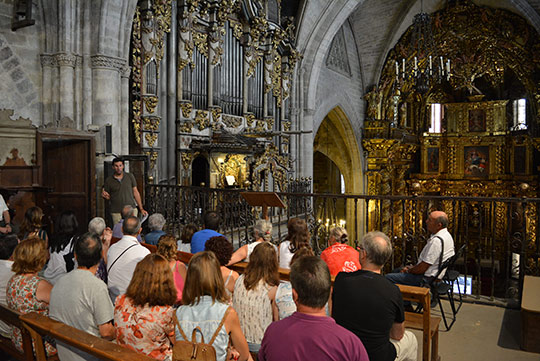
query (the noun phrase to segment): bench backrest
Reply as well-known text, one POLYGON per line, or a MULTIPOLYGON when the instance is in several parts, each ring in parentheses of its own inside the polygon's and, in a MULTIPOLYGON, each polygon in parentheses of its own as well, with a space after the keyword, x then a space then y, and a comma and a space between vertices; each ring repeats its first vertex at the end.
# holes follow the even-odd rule
MULTIPOLYGON (((0 304, 0 320, 9 325, 17 327, 21 330, 21 334, 23 342, 23 352, 19 355, 11 354, 21 360, 25 360, 30 361, 34 360, 31 337, 27 330, 24 328, 22 323, 19 317, 20 313, 5 306, 0 304)), ((18 352, 18 351, 13 344, 13 350, 18 352)), ((8 341, 11 342, 11 340, 8 341)))
POLYGON ((48 317, 33 312, 19 316, 24 326, 30 333, 35 344, 36 352, 36 359, 39 361, 45 361, 46 357, 43 345, 42 337, 46 335, 57 340, 104 360, 119 361, 133 360, 136 361, 149 361, 154 359, 96 336, 54 320, 48 317))

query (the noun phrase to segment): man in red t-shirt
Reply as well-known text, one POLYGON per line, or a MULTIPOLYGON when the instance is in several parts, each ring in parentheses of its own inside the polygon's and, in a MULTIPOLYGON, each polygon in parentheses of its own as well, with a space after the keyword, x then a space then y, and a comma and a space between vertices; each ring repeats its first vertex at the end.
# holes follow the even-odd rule
POLYGON ((335 227, 330 230, 329 240, 328 241, 329 247, 322 252, 321 257, 327 264, 330 270, 331 276, 335 276, 340 272, 353 272, 361 269, 361 266, 359 262, 359 252, 347 244, 348 240, 348 235, 346 230, 342 227, 335 227))

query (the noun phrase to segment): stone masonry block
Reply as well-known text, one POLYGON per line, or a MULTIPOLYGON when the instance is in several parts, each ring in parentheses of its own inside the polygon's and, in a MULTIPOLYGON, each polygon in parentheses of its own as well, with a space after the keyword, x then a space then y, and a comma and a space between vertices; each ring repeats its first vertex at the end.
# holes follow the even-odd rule
POLYGON ((30 90, 32 86, 31 82, 27 79, 25 79, 16 85, 18 90, 21 94, 25 94, 26 93, 30 90))
POLYGON ((10 76, 14 82, 20 81, 24 76, 24 74, 22 70, 17 68, 18 69, 16 69, 10 73, 10 76))
POLYGON ((11 57, 13 54, 12 50, 8 47, 3 47, 5 48, 0 49, 0 61, 3 61, 11 57))
POLYGON ((2 64, 5 71, 9 71, 20 65, 20 63, 18 59, 14 57, 13 57, 9 59, 2 64))

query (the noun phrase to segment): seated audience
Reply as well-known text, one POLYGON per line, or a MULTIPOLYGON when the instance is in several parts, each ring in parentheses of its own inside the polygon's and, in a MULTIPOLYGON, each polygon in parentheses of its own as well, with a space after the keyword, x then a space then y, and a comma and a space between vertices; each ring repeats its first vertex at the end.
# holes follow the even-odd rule
MULTIPOLYGON (((283 319, 289 316, 294 313, 297 309, 293 298, 292 289, 292 284, 288 281, 281 281, 277 289, 275 299, 275 303, 277 307, 278 311, 279 319, 283 319)), ((314 254, 311 248, 306 248, 304 247, 297 251, 292 258, 290 264, 290 268, 300 257, 313 256, 314 254)))
MULTIPOLYGON (((124 220, 128 217, 136 217, 137 213, 137 209, 130 205, 126 205, 122 208, 121 213, 122 217, 119 222, 116 223, 113 227, 112 242, 115 243, 115 242, 123 237, 123 224, 124 220)), ((142 239, 140 234, 137 235, 137 240, 142 243, 142 239)))
POLYGON ((183 227, 182 233, 180 239, 177 243, 178 249, 178 251, 186 252, 187 253, 191 253, 191 241, 193 234, 197 232, 198 228, 194 225, 192 224, 188 224, 183 227))
POLYGON ((309 244, 310 238, 310 234, 305 220, 298 218, 293 218, 288 221, 287 229, 288 227, 288 234, 286 240, 279 245, 279 268, 289 269, 289 265, 293 255, 299 249, 303 247, 311 248, 309 244))
MULTIPOLYGON (((6 298, 8 307, 23 314, 31 312, 36 312, 43 315, 48 316, 49 312, 49 304, 52 285, 38 276, 38 272, 42 269, 46 262, 48 255, 47 246, 45 241, 36 236, 22 241, 16 247, 13 254, 13 261, 12 270, 15 274, 9 281, 7 285, 6 298)), ((22 339, 20 331, 17 327, 12 327, 11 338, 17 349, 22 352, 22 339)), ((48 356, 56 354, 55 346, 49 342, 45 342, 45 348, 48 356)))
POLYGON ((78 227, 78 222, 75 215, 72 211, 63 211, 56 220, 55 229, 54 234, 50 237, 49 246, 50 258, 44 271, 44 278, 54 285, 60 277, 73 270, 76 266, 74 256, 74 245, 76 238, 76 234, 78 227))
POLYGON ((417 360, 417 341, 415 335, 409 331, 405 331, 403 299, 399 288, 388 280, 381 274, 381 270, 392 254, 392 246, 388 237, 383 232, 369 232, 363 238, 360 245, 360 262, 362 266, 361 270, 349 273, 341 272, 336 276, 333 291, 332 315, 336 322, 356 334, 362 341, 366 348, 371 361, 412 360, 417 360))
MULTIPOLYGON (((272 238, 272 223, 267 220, 259 220, 255 222, 253 233, 255 241, 251 243, 244 245, 234 252, 228 265, 237 263, 241 261, 249 262, 249 257, 255 247, 256 246, 263 242, 271 242, 272 238)), ((277 252, 277 249, 274 245, 274 247, 277 252)))
POLYGON ((11 216, 9 212, 9 208, 4 199, 2 195, 0 193, 0 233, 3 234, 8 234, 12 232, 13 232, 13 230, 11 224, 11 216))
POLYGON ((204 251, 205 242, 212 237, 219 236, 224 236, 218 232, 221 222, 221 218, 218 213, 214 211, 210 211, 205 214, 203 218, 204 225, 204 229, 194 233, 191 239, 191 253, 194 254, 198 252, 204 251))
POLYGON ((19 237, 19 239, 26 239, 34 236, 46 241, 47 242, 49 241, 47 233, 42 227, 43 216, 44 216, 42 209, 40 207, 34 206, 26 210, 21 226, 19 237))
POLYGON ((156 253, 164 257, 168 262, 173 274, 173 277, 177 293, 176 303, 181 303, 183 290, 187 271, 186 266, 183 262, 177 260, 177 246, 176 239, 171 235, 165 235, 161 236, 157 245, 157 251, 156 253))
POLYGON ((239 276, 238 272, 228 269, 226 266, 230 261, 233 250, 232 244, 224 237, 212 237, 207 241, 205 246, 205 250, 213 252, 216 256, 220 264, 220 268, 221 272, 224 282, 225 289, 232 302, 232 295, 234 291, 235 283, 239 276))
POLYGON ((110 246, 111 241, 112 237, 112 230, 108 227, 107 227, 104 219, 100 217, 95 217, 88 223, 88 232, 96 234, 100 239, 102 243, 102 258, 100 262, 95 276, 107 283, 107 269, 106 265, 107 259, 107 253, 110 246))
POLYGON ((137 265, 126 293, 117 298, 114 311, 114 319, 116 327, 116 333, 117 343, 121 345, 160 360, 170 359, 174 342, 173 305, 177 297, 177 293, 172 274, 167 260, 158 254, 149 254, 141 261, 137 265))
MULTIPOLYGON (((112 323, 113 317, 113 306, 110 300, 106 284, 95 276, 99 263, 102 258, 102 242, 95 233, 84 233, 75 243, 74 254, 78 264, 78 268, 69 272, 58 280, 51 291, 50 306, 49 314, 51 318, 96 336, 110 340, 114 339, 115 329, 112 323)), ((58 355, 61 360, 94 360, 95 358, 82 351, 63 343, 57 343, 58 355)))
POLYGON ((340 272, 353 272, 358 270, 362 267, 359 262, 359 252, 347 244, 348 240, 348 234, 344 227, 335 227, 330 230, 328 243, 329 247, 324 250, 321 254, 321 259, 326 262, 330 270, 331 276, 335 276, 340 272))
MULTIPOLYGON (((0 304, 7 306, 6 297, 6 291, 8 282, 14 274, 12 270, 13 260, 13 251, 18 244, 18 240, 16 234, 11 234, 9 235, 3 235, 0 239, 0 304)), ((1 321, 0 322, 0 335, 9 338, 11 333, 11 326, 8 325, 1 321)))
POLYGON ((258 357, 259 361, 280 361, 284 360, 293 361, 315 360, 320 361, 339 361, 343 360, 356 361, 368 361, 368 355, 361 341, 351 332, 339 325, 331 318, 326 316, 325 307, 330 295, 331 287, 331 280, 328 268, 324 262, 319 257, 311 256, 299 258, 291 267, 290 278, 297 307, 297 312, 283 320, 271 324, 266 331, 258 357))
POLYGON ((265 330, 272 321, 278 319, 277 310, 275 306, 275 296, 279 280, 277 257, 274 247, 270 243, 264 242, 256 247, 251 255, 250 260, 246 268, 245 273, 240 276, 236 282, 233 297, 233 305, 239 316, 241 325, 248 342, 250 352, 258 353, 265 330))
POLYGON ((163 230, 164 224, 165 226, 166 221, 162 214, 156 213, 149 216, 148 221, 148 225, 150 232, 145 235, 144 238, 145 243, 155 245, 157 245, 158 241, 160 237, 166 234, 163 230))
POLYGON ((107 256, 107 268, 109 293, 112 301, 114 302, 117 296, 126 292, 127 288, 130 283, 134 270, 138 262, 151 252, 139 243, 136 237, 140 235, 141 229, 140 221, 137 217, 131 216, 126 218, 125 222, 122 224, 124 236, 116 243, 110 246, 107 256))
POLYGON ((175 340, 191 340, 192 330, 197 327, 201 329, 205 342, 209 343, 215 335, 212 345, 216 351, 217 361, 229 360, 228 351, 229 339, 237 353, 235 360, 243 361, 252 359, 249 353, 248 346, 240 325, 239 319, 235 309, 228 305, 229 300, 223 284, 219 263, 213 252, 203 251, 193 256, 188 265, 188 271, 183 296, 183 304, 176 312, 177 323, 175 329, 175 340), (222 327, 218 328, 222 320, 224 321, 222 327))

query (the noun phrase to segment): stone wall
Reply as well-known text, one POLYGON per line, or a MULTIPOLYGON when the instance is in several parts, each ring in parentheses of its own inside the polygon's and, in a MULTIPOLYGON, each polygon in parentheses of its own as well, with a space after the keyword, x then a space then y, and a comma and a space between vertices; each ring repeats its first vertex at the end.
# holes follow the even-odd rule
POLYGON ((13 31, 11 29, 14 0, 0 0, 0 47, 0 109, 9 109, 14 110, 14 117, 29 118, 34 125, 41 125, 41 106, 40 102, 41 84, 41 70, 39 56, 42 46, 42 22, 35 4, 33 16, 36 21, 35 25, 13 31))

